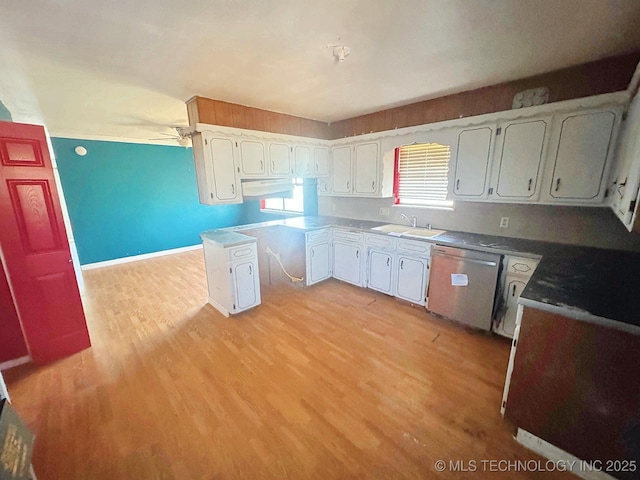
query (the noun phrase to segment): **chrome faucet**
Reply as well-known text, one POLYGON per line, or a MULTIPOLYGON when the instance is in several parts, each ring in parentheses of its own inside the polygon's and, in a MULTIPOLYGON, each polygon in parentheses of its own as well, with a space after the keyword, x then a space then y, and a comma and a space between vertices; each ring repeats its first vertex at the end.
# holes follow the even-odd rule
POLYGON ((412 228, 416 228, 417 226, 417 219, 415 215, 412 215, 410 219, 406 214, 402 213, 400 216, 405 219, 411 224, 412 228))

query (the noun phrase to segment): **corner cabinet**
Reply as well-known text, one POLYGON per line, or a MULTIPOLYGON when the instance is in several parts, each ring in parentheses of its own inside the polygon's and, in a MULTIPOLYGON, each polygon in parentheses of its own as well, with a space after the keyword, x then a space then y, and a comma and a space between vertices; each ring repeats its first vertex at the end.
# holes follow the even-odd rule
POLYGON ((195 132, 192 136, 195 166, 200 203, 210 205, 242 203, 243 199, 241 189, 234 141, 228 138, 220 137, 208 132, 195 132))

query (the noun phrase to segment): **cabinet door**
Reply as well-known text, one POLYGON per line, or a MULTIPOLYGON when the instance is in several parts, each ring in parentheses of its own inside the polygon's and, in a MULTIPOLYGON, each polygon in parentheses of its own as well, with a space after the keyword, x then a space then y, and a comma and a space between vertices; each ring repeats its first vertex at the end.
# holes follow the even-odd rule
POLYGON ((286 176, 293 173, 291 166, 291 151, 289 145, 278 143, 269 143, 269 149, 270 171, 272 175, 282 175, 286 176))
POLYGON ((481 127, 461 131, 458 138, 455 172, 453 188, 453 194, 458 197, 483 197, 486 192, 487 176, 489 169, 490 156, 493 133, 493 127, 481 127))
POLYGON ((364 143, 355 147, 354 192, 356 194, 374 194, 377 190, 379 155, 379 148, 377 143, 364 143))
POLYGON ((258 274, 255 262, 250 261, 237 264, 232 267, 234 279, 234 286, 236 303, 234 307, 234 311, 241 311, 256 305, 259 303, 259 294, 256 285, 256 279, 258 274))
POLYGON ((507 277, 504 293, 505 297, 505 312, 504 316, 496 330, 498 334, 512 338, 515 330, 518 305, 518 300, 526 285, 526 281, 514 278, 507 277))
POLYGON ((329 151, 327 147, 314 147, 313 151, 314 165, 314 175, 320 177, 328 176, 329 172, 329 151))
POLYGON ((545 136, 548 129, 548 122, 543 120, 535 120, 526 122, 511 123, 502 128, 502 146, 498 163, 498 176, 496 184, 496 196, 502 198, 532 198, 537 191, 538 178, 542 161, 545 136))
POLYGON ((343 146, 332 149, 332 192, 340 194, 346 194, 351 193, 351 146, 343 146))
POLYGON ((331 268, 330 246, 329 242, 309 246, 307 250, 307 262, 308 267, 307 276, 307 285, 311 285, 331 277, 330 266, 331 268))
POLYGON ((425 305, 426 290, 428 275, 428 260, 408 257, 399 255, 398 259, 396 296, 416 304, 425 305))
POLYGON ((393 279, 394 263, 392 254, 385 252, 374 250, 370 250, 369 257, 368 282, 368 287, 375 290, 392 295, 393 285, 393 279))
POLYGON ((251 140, 241 140, 237 142, 239 150, 241 174, 241 177, 259 177, 264 176, 266 172, 265 157, 265 151, 263 142, 251 140))
POLYGON ((550 189, 550 196, 557 199, 569 199, 588 200, 597 198, 601 192, 603 177, 609 152, 615 117, 615 113, 608 111, 591 113, 577 114, 566 117, 562 122, 558 147, 554 165, 553 180, 550 189))
POLYGON ((360 286, 362 284, 361 277, 361 266, 362 246, 338 242, 334 242, 333 253, 333 276, 338 279, 360 286))
POLYGON ((294 146, 294 151, 295 173, 296 176, 309 176, 311 173, 311 148, 308 146, 299 146, 294 146))
POLYGON ((210 161, 208 166, 211 170, 211 176, 213 179, 213 190, 210 194, 212 201, 219 203, 233 203, 241 200, 241 198, 234 158, 234 144, 230 139, 210 137, 205 138, 205 148, 208 148, 210 161))

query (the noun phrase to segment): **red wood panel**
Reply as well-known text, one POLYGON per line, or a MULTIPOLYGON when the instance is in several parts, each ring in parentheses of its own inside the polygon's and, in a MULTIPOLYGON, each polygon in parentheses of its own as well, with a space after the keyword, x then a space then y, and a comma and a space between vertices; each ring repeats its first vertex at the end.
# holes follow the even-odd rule
POLYGON ((4 270, 0 267, 0 362, 16 359, 28 355, 28 351, 24 339, 17 313, 6 277, 4 270))
MULTIPOLYGON (((505 416, 517 426, 584 460, 640 460, 640 340, 639 336, 530 308, 525 308, 506 407, 505 416)), ((621 474, 618 478, 637 478, 621 474)))
POLYGON ((28 348, 34 362, 42 363, 55 360, 79 351, 90 346, 90 341, 72 262, 43 127, 37 126, 0 122, 0 177, 0 240, 7 274, 28 348))

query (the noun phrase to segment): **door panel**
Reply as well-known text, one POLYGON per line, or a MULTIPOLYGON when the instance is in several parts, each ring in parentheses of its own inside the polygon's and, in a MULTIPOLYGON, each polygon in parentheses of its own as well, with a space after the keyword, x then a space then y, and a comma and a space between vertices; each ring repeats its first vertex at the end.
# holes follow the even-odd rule
POLYGON ((337 147, 332 150, 333 161, 332 166, 332 191, 336 193, 351 193, 351 147, 346 146, 344 147, 337 147))
POLYGON ((334 242, 334 277, 347 282, 357 285, 361 285, 361 249, 359 246, 337 242, 334 242))
POLYGON ((248 176, 263 176, 265 172, 265 157, 264 144, 260 142, 248 140, 243 140, 239 142, 241 165, 243 175, 248 176))
POLYGON ((377 170, 378 162, 378 143, 368 143, 355 146, 355 187, 354 192, 360 194, 368 194, 375 193, 378 174, 377 170))
POLYGON ((397 294, 398 297, 423 305, 425 302, 426 290, 426 282, 427 260, 422 260, 404 257, 398 257, 398 269, 397 294))
POLYGON ((306 146, 296 146, 294 150, 295 174, 298 176, 308 176, 311 172, 310 164, 311 162, 311 152, 310 147, 306 146))
POLYGON ((289 175, 291 172, 290 147, 285 144, 273 143, 269 145, 270 165, 272 174, 281 175, 289 175))
POLYGON ((493 131, 488 127, 465 130, 459 134, 457 151, 455 177, 453 188, 453 193, 457 196, 465 196, 480 197, 485 194, 486 180, 488 171, 490 155, 492 135, 493 131))
POLYGON ((18 316, 4 270, 0 267, 0 362, 16 359, 28 355, 28 351, 21 328, 18 316))
POLYGON ((369 258, 370 262, 369 267, 369 288, 380 291, 384 293, 391 293, 392 289, 393 267, 393 256, 387 253, 371 250, 369 258))
POLYGON ((496 193, 499 197, 514 198, 529 198, 534 196, 536 190, 538 175, 542 158, 543 148, 547 124, 543 120, 510 124, 504 128, 504 137, 499 168, 499 175, 496 189, 496 193))
POLYGON ((237 298, 237 310, 242 310, 254 305, 257 303, 254 275, 257 273, 254 265, 251 261, 234 266, 234 270, 235 286, 237 298))
POLYGON ((222 201, 231 201, 239 198, 239 188, 237 188, 236 169, 234 159, 233 144, 232 140, 219 138, 211 138, 208 141, 212 160, 211 165, 215 189, 216 199, 222 201))
POLYGON ((551 197, 563 199, 593 199, 599 196, 615 120, 615 115, 611 111, 569 116, 563 121, 550 192, 551 197))
POLYGON ((0 240, 5 268, 13 293, 14 300, 29 351, 34 362, 41 363, 58 359, 89 347, 90 342, 66 234, 43 127, 0 122, 0 153, 2 157, 0 171, 3 180, 0 184, 0 240))
POLYGON ((322 243, 310 247, 310 260, 309 285, 324 280, 330 276, 330 258, 329 243, 322 243))

